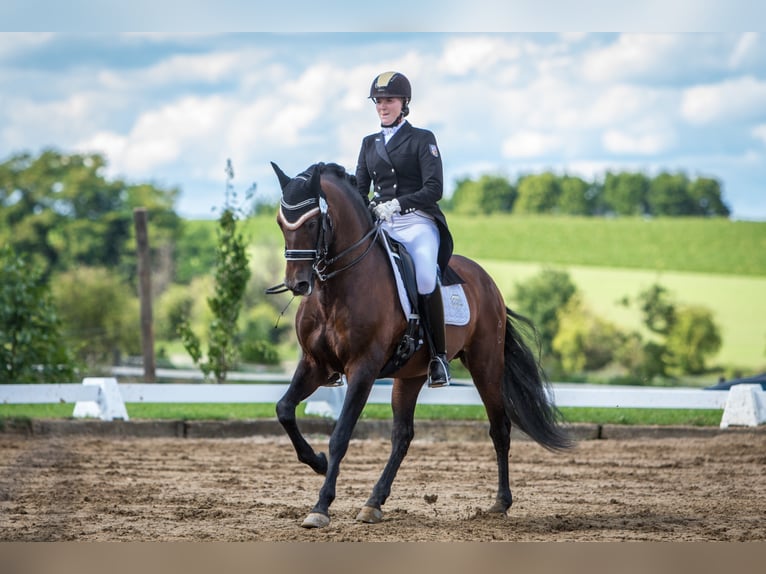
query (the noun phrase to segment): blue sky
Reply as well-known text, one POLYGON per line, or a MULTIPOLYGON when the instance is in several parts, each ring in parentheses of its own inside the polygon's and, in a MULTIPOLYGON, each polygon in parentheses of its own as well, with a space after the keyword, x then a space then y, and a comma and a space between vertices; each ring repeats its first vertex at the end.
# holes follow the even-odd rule
POLYGON ((684 171, 690 176, 717 176, 724 184, 724 196, 737 218, 766 220, 766 34, 725 29, 702 32, 631 31, 596 33, 502 31, 414 32, 365 31, 360 33, 325 31, 326 20, 313 33, 295 29, 235 33, 199 30, 160 32, 89 31, 61 26, 61 32, 0 32, 0 161, 16 151, 38 152, 49 145, 65 151, 98 151, 108 156, 110 175, 181 189, 178 211, 188 217, 211 217, 211 209, 223 201, 226 158, 234 162, 236 189, 243 190, 255 181, 258 195, 273 198, 278 186, 268 162, 275 161, 292 174, 317 161, 335 161, 353 170, 362 137, 378 128, 373 107, 367 99, 370 81, 379 71, 402 70, 414 84, 410 121, 435 132, 444 158, 446 192, 451 194, 456 178, 493 173, 515 178, 518 174, 551 170, 598 180, 607 170, 684 171))

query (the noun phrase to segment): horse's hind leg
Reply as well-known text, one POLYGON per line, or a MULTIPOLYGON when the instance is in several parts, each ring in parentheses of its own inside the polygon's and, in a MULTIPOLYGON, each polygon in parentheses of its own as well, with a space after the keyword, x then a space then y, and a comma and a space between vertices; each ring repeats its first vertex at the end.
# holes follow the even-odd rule
POLYGON ((498 475, 498 482, 496 499, 493 505, 489 508, 487 512, 505 515, 512 504, 512 498, 509 479, 509 461, 511 422, 506 413, 502 392, 503 358, 502 347, 491 355, 487 354, 485 347, 478 357, 474 355, 466 357, 465 363, 471 373, 473 380, 485 406, 490 426, 489 434, 492 440, 496 456, 498 475))
POLYGON ((356 520, 367 523, 377 523, 382 521, 383 514, 381 508, 390 494, 392 484, 403 460, 407 453, 409 446, 414 435, 414 414, 417 398, 423 383, 423 378, 402 380, 396 378, 392 391, 393 425, 391 440, 392 446, 391 454, 382 474, 372 491, 371 495, 357 516, 356 520))
POLYGON ((298 404, 312 394, 323 381, 324 371, 320 373, 318 369, 312 368, 305 360, 301 360, 298 365, 288 389, 283 397, 277 402, 276 411, 278 419, 290 438, 300 461, 306 464, 319 474, 325 475, 327 471, 327 459, 324 453, 316 453, 304 437, 298 427, 295 414, 298 404))

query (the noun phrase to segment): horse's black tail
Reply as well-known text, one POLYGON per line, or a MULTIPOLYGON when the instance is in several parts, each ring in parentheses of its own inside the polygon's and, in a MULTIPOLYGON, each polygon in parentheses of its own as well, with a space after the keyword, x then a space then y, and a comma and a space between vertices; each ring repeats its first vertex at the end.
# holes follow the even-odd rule
POLYGON ((558 451, 571 447, 575 444, 562 426, 560 413, 552 403, 549 396, 549 386, 544 373, 532 351, 522 339, 515 324, 521 323, 534 331, 531 321, 506 307, 507 315, 504 355, 505 359, 503 382, 503 390, 506 412, 511 421, 536 442, 549 450, 558 451))

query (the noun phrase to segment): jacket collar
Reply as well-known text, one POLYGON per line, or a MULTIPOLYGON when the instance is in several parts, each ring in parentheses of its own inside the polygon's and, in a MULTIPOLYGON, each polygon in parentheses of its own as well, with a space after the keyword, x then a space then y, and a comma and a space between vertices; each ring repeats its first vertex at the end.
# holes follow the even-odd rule
POLYGON ((412 136, 412 125, 408 121, 404 120, 402 124, 390 139, 386 147, 387 151, 391 152, 412 136))

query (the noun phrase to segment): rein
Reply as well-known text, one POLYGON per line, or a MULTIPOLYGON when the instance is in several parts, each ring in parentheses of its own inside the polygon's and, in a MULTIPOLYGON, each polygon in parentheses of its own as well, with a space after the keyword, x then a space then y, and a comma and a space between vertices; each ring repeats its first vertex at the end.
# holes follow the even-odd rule
POLYGON ((329 246, 325 245, 314 261, 312 267, 318 279, 323 282, 353 267, 366 257, 374 245, 381 231, 381 227, 380 222, 376 222, 372 228, 362 237, 352 245, 329 259, 326 258, 328 247, 329 246), (328 268, 342 258, 357 248, 370 238, 373 238, 363 253, 346 265, 332 271, 327 271, 328 268))

